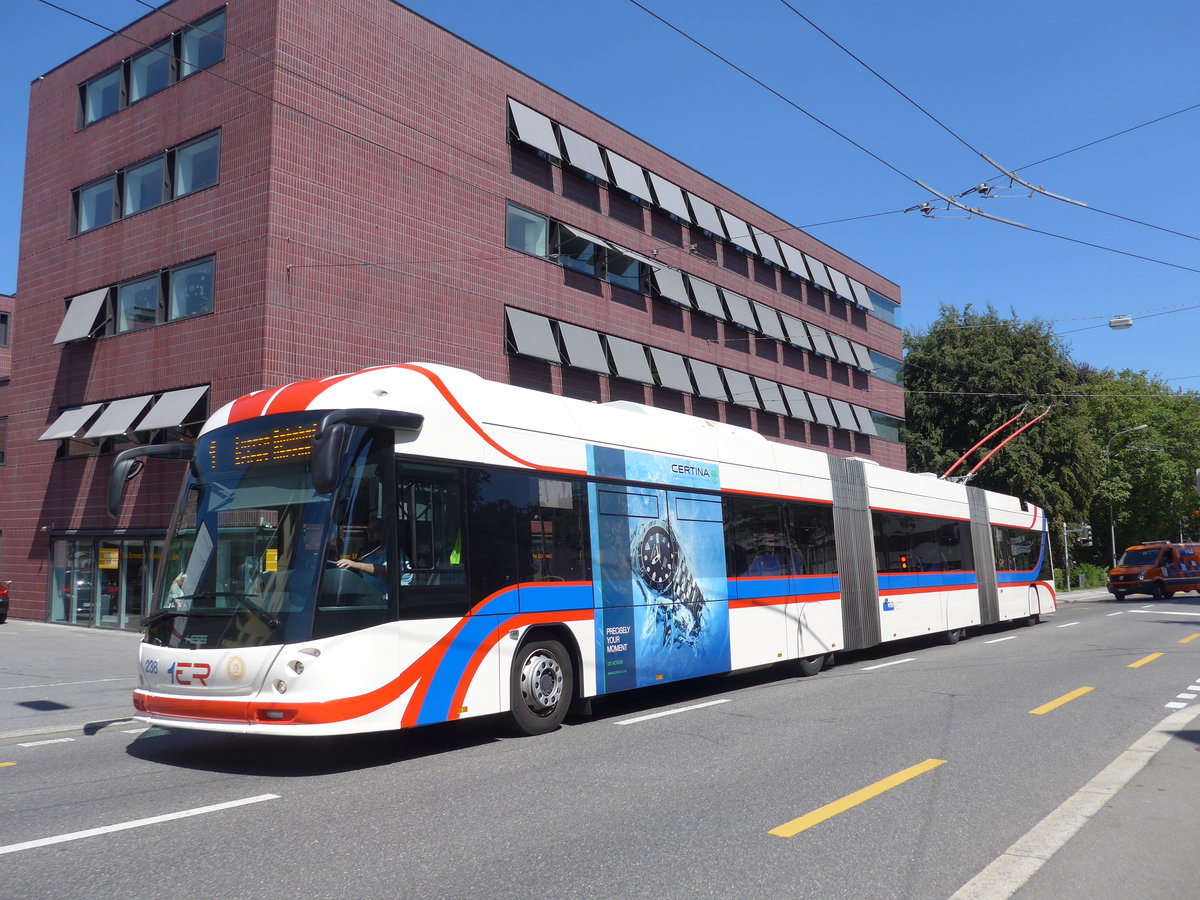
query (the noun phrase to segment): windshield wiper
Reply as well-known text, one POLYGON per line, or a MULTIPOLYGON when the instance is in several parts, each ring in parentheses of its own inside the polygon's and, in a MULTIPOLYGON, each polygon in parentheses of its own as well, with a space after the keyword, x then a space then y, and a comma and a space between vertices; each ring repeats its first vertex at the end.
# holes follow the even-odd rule
POLYGON ((237 601, 238 607, 226 609, 178 609, 162 610, 141 620, 142 626, 147 626, 168 618, 187 616, 206 618, 233 617, 240 607, 248 610, 274 631, 282 624, 279 619, 250 600, 248 594, 232 592, 199 592, 193 595, 185 595, 176 599, 189 601, 196 600, 213 600, 223 597, 234 597, 237 601))

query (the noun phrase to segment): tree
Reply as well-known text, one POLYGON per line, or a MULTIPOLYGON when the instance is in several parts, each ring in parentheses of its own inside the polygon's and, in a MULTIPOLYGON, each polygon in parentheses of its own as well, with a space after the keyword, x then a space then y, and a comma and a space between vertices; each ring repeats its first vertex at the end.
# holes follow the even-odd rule
MULTIPOLYGON (((1103 449, 1089 425, 1085 375, 1072 361, 1046 322, 1002 318, 990 305, 982 312, 943 305, 935 322, 925 331, 906 331, 904 376, 909 466, 913 471, 929 471, 941 475, 962 453, 1026 405, 1030 411, 1024 422, 1050 405, 1050 414, 1003 448, 972 478, 972 485, 1018 496, 1037 504, 1059 521, 1086 521, 1092 493, 1100 478, 1103 449)), ((955 474, 964 474, 982 458, 982 449, 955 474)), ((1006 431, 991 442, 992 446, 1012 431, 1006 431)))

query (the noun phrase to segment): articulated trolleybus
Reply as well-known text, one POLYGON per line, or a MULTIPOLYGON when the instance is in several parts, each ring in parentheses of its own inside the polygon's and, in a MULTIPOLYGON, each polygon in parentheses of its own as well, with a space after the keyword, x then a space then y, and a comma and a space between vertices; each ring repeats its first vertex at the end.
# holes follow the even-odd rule
POLYGON ((140 720, 164 727, 281 735, 340 734, 394 729, 505 712, 519 732, 554 730, 572 705, 616 691, 786 661, 805 674, 817 673, 838 652, 937 632, 955 642, 967 627, 1023 618, 1032 624, 1056 607, 1053 586, 1041 577, 1048 552, 1046 515, 1017 498, 769 441, 753 431, 630 403, 592 404, 484 380, 444 365, 411 364, 381 367, 246 395, 223 408, 206 423, 196 443, 126 449, 114 463, 108 507, 119 512, 124 484, 141 467, 139 456, 190 457, 189 470, 144 628, 134 702, 140 720))

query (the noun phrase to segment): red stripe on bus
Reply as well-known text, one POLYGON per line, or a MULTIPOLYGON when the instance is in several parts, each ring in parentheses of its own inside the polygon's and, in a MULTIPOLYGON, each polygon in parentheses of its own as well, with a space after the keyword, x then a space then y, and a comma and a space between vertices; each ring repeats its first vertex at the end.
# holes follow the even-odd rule
POLYGON ((823 593, 817 594, 786 595, 771 597, 729 599, 728 604, 730 609, 741 609, 782 605, 795 602, 801 603, 822 601, 836 599, 841 595, 837 593, 823 593))

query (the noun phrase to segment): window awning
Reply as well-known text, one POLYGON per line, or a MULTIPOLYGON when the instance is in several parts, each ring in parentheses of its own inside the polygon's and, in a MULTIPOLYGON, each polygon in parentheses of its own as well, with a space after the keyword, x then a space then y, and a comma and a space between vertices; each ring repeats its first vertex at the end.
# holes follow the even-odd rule
POLYGON ((737 324, 752 331, 758 331, 759 327, 754 315, 750 302, 747 298, 731 291, 722 289, 725 301, 731 320, 737 324))
POLYGON ((693 194, 689 194, 692 208, 695 214, 696 223, 702 228, 720 238, 724 239, 728 237, 716 208, 712 203, 693 194))
POLYGON ((742 372, 722 367, 722 371, 729 389, 732 403, 741 406, 760 410, 761 406, 750 375, 742 372))
POLYGON ((607 182, 609 177, 603 161, 599 146, 593 141, 559 124, 559 131, 566 151, 568 163, 576 168, 588 173, 601 180, 607 182))
POLYGON ((814 420, 805 391, 787 384, 781 384, 781 390, 789 408, 791 417, 800 420, 810 422, 814 420))
POLYGON ((721 210, 721 215, 724 220, 730 241, 757 256, 759 252, 750 233, 750 229, 746 222, 725 210, 721 210))
POLYGON ((110 288, 106 287, 75 296, 68 300, 67 310, 53 343, 62 344, 91 337, 100 326, 105 302, 110 288))
POLYGON ((850 403, 836 399, 830 399, 830 403, 832 407, 840 428, 850 431, 859 431, 859 426, 850 403))
POLYGON ((726 318, 717 287, 711 283, 689 276, 689 280, 696 303, 696 307, 701 311, 722 321, 726 318))
POLYGON ((584 369, 605 375, 610 375, 610 369, 599 333, 595 331, 567 323, 559 322, 559 329, 565 348, 568 362, 571 366, 584 369))
POLYGON ((784 402, 779 384, 768 380, 760 379, 756 375, 753 379, 765 409, 772 413, 783 416, 788 415, 788 408, 784 402))
POLYGON ((605 336, 612 357, 616 376, 650 385, 655 383, 643 345, 638 343, 614 336, 605 336))
POLYGON ((147 407, 154 395, 145 395, 108 402, 95 421, 81 437, 82 440, 89 441, 130 434, 133 429, 133 422, 147 407))
POLYGON ((729 398, 728 393, 720 376, 720 372, 716 366, 706 362, 692 359, 688 361, 697 387, 697 391, 702 397, 727 402, 729 398))
POLYGON ((170 428, 176 428, 194 421, 202 414, 202 410, 198 410, 209 390, 207 385, 164 392, 137 425, 137 432, 145 432, 170 428))
POLYGON ((562 232, 565 232, 568 238, 572 237, 581 239, 606 249, 613 249, 612 245, 605 240, 581 229, 563 224, 558 225, 562 232))
POLYGON ((853 302, 854 298, 852 290, 847 276, 841 272, 831 267, 827 267, 834 284, 836 294, 846 300, 853 302))
POLYGON ((813 410, 816 421, 820 424, 830 427, 838 427, 838 422, 830 404, 829 398, 823 396, 812 392, 807 392, 808 398, 813 410))
POLYGON ((556 364, 561 364, 561 355, 551 327, 551 321, 543 316, 507 307, 505 311, 506 316, 510 349, 517 354, 544 360, 556 364))
POLYGON ((805 256, 801 251, 781 241, 780 240, 779 244, 784 256, 787 268, 794 273, 807 280, 811 281, 812 277, 805 262, 805 256))
POLYGON ((837 360, 849 366, 858 367, 858 362, 854 354, 848 339, 840 335, 830 333, 829 337, 832 343, 837 360))
POLYGON ((831 343, 827 332, 820 328, 809 323, 806 323, 809 334, 812 340, 814 351, 819 354, 831 359, 836 359, 836 355, 831 343))
POLYGON ((541 150, 555 158, 560 158, 562 154, 554 134, 553 125, 549 118, 509 97, 508 105, 512 120, 514 134, 521 142, 541 150))
POLYGON ((662 387, 693 395, 695 390, 692 384, 685 360, 681 355, 657 348, 650 348, 650 352, 659 383, 662 387))
POLYGON ((754 300, 753 307, 762 333, 776 340, 784 341, 788 339, 782 325, 778 311, 754 300))
POLYGON ((827 291, 831 293, 835 293, 835 289, 824 264, 810 256, 805 255, 805 259, 811 273, 813 282, 827 291))
POLYGON ((675 269, 664 267, 654 268, 651 276, 659 293, 663 298, 688 308, 692 308, 693 304, 687 292, 683 273, 675 269))
POLYGON ((678 186, 653 172, 648 172, 649 178, 657 198, 659 206, 686 222, 693 222, 691 214, 687 207, 682 191, 678 186))
POLYGON ((868 409, 856 405, 852 407, 858 421, 860 431, 865 434, 872 436, 878 436, 878 431, 871 413, 868 409))
POLYGON ((787 333, 787 340, 793 345, 809 351, 813 350, 812 342, 803 322, 787 313, 780 313, 779 317, 787 333))
POLYGON ((857 365, 864 370, 868 372, 873 372, 875 367, 870 355, 870 350, 863 345, 854 341, 850 341, 851 348, 857 361, 857 365))
POLYGON ((773 236, 750 225, 751 232, 756 241, 762 256, 781 268, 786 268, 786 264, 782 255, 778 244, 773 236))
POLYGON ((859 282, 853 279, 849 279, 850 286, 853 293, 853 299, 858 305, 870 311, 874 311, 874 305, 870 298, 869 293, 867 288, 859 282))
POLYGON ((614 183, 622 190, 640 199, 647 200, 651 197, 643 169, 637 165, 606 148, 605 152, 612 172, 614 183))
POLYGON ((55 421, 38 439, 40 441, 65 439, 74 437, 91 419, 103 404, 99 402, 63 411, 55 421))

